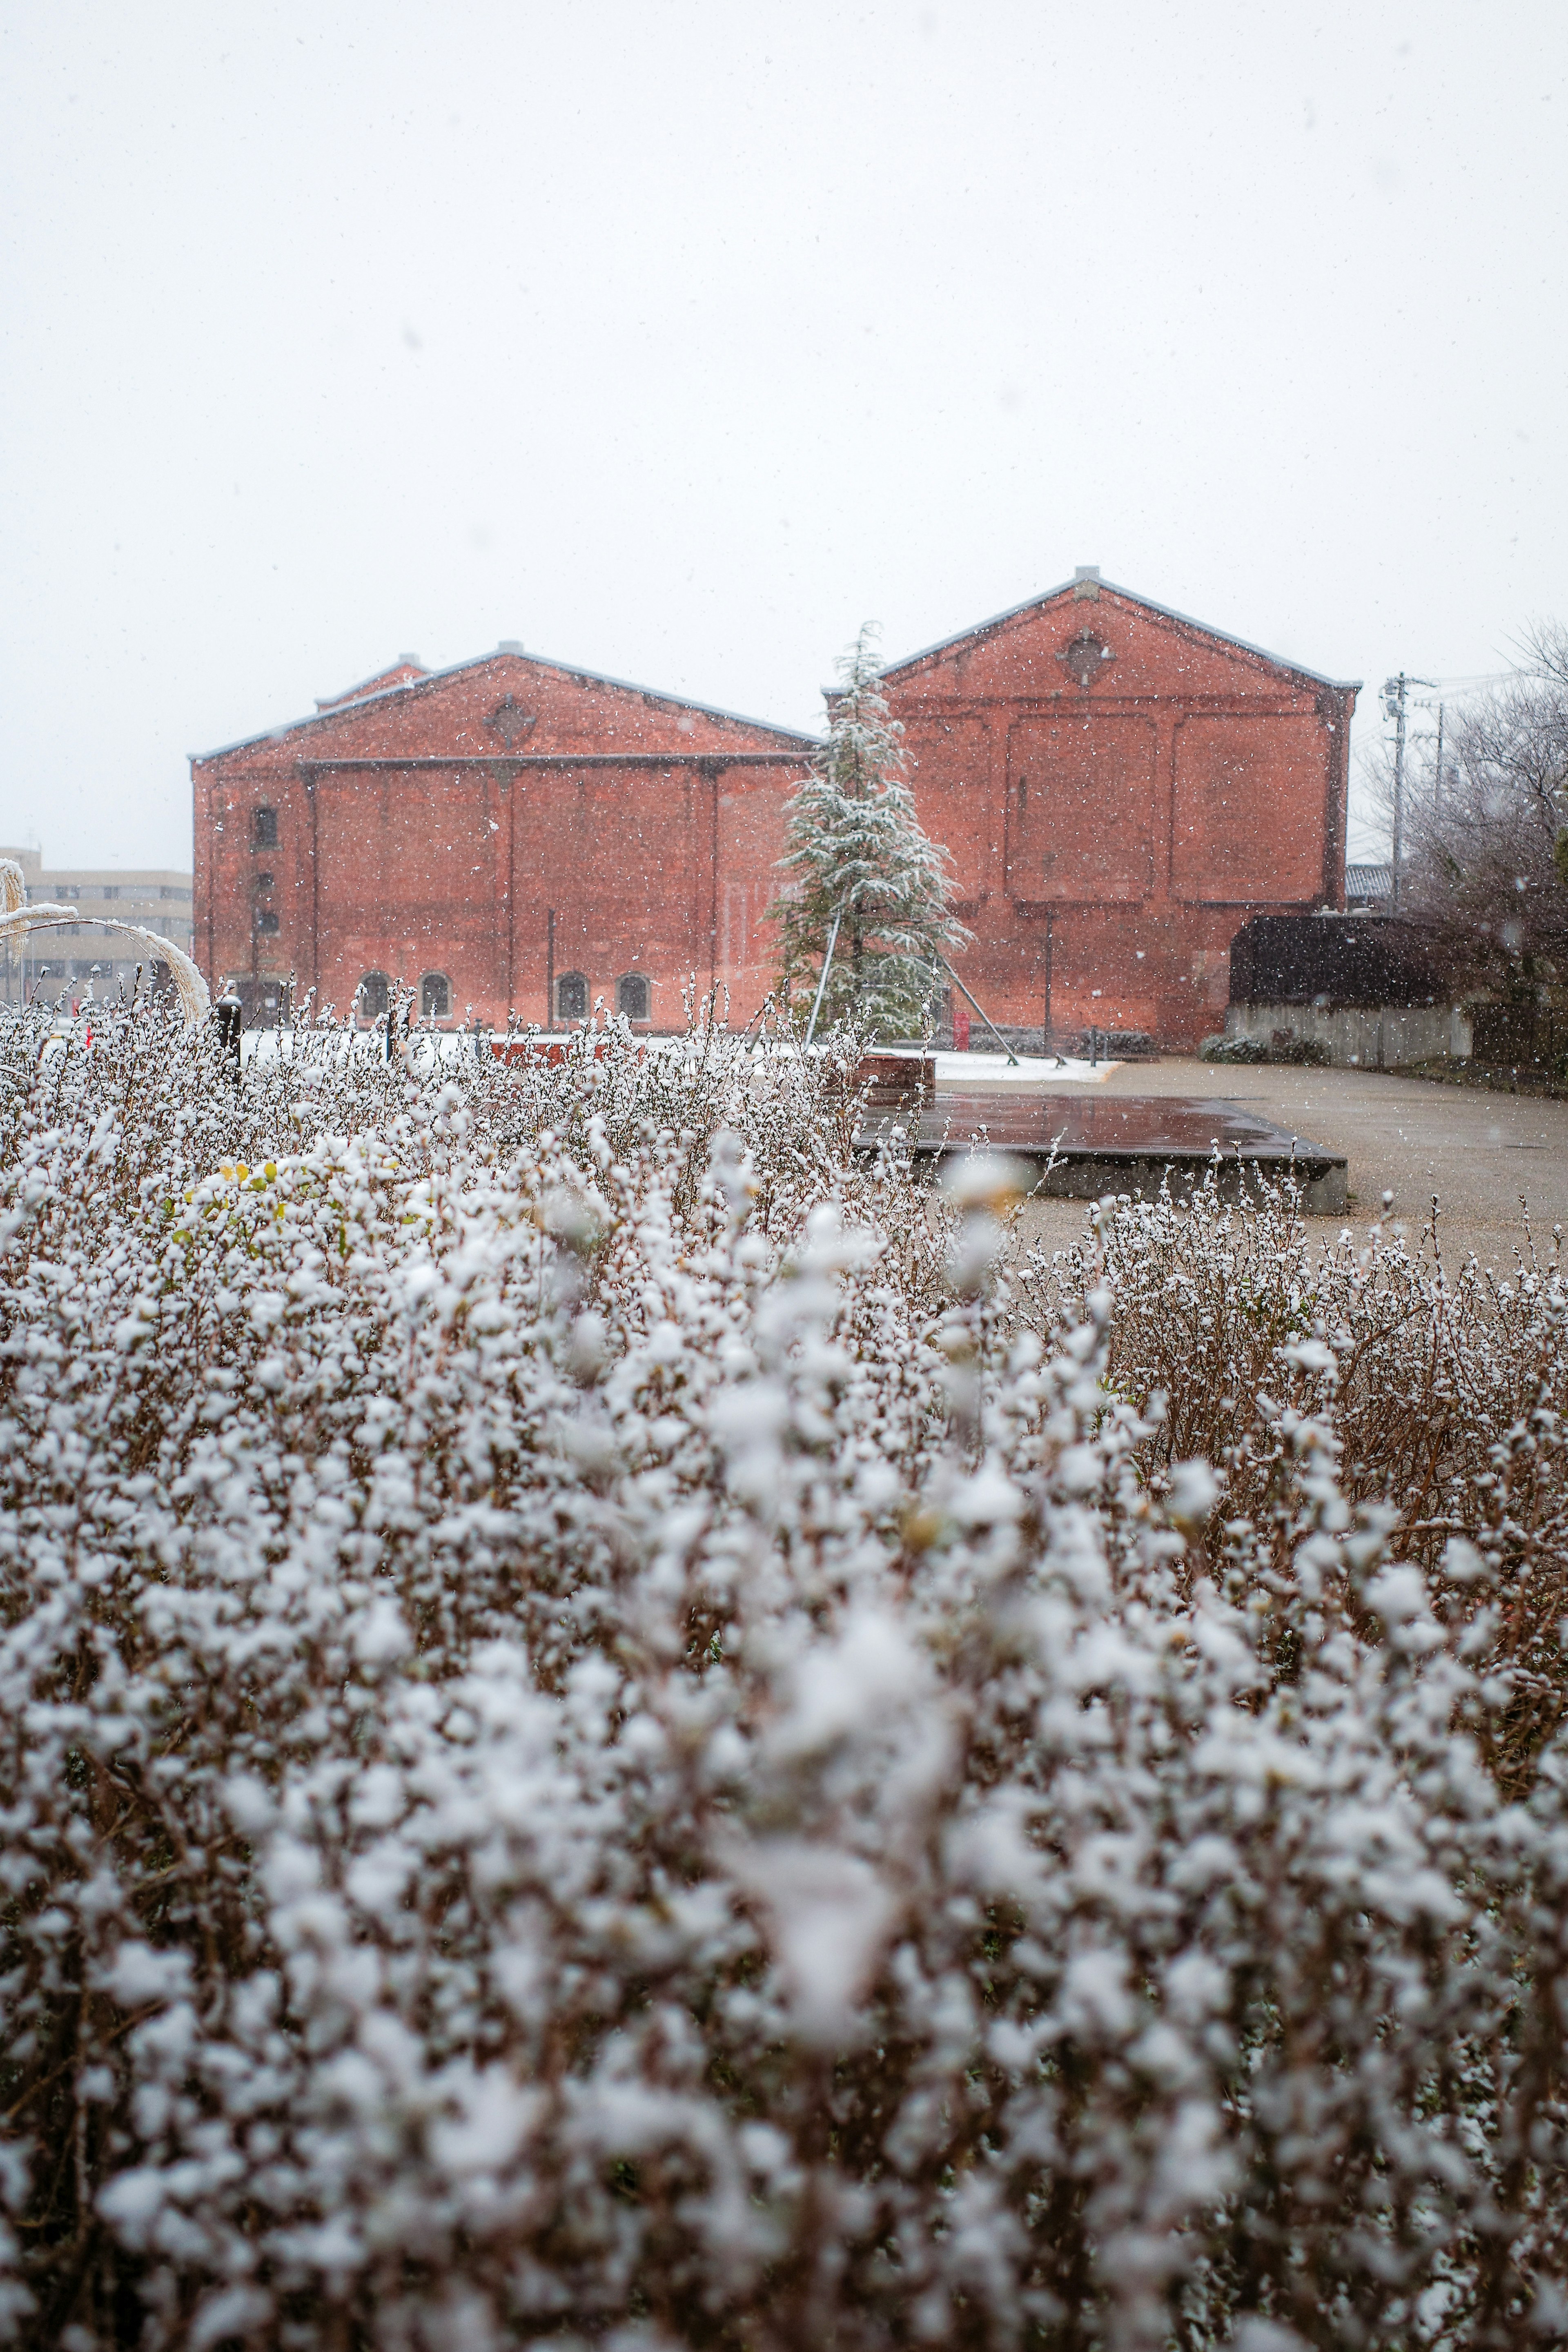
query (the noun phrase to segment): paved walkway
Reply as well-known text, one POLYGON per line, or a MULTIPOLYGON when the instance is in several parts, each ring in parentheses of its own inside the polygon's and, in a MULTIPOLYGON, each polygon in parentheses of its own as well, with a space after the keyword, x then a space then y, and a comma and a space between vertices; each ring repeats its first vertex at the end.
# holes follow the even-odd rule
MULTIPOLYGON (((1378 1216, 1385 1189, 1395 1194, 1389 1218, 1418 1232, 1437 1195, 1445 1253, 1473 1251, 1484 1263, 1508 1266, 1523 1237, 1521 1202, 1526 1202, 1539 1255, 1550 1257, 1555 1223, 1568 1235, 1568 1103, 1448 1086, 1359 1070, 1212 1065, 1169 1057, 1153 1064, 1120 1064, 1097 1090, 1111 1095, 1173 1095, 1228 1100, 1347 1157, 1351 1207, 1344 1217, 1313 1220, 1326 1236, 1347 1223, 1359 1232, 1378 1216)), ((1082 1231, 1082 1203, 1042 1201, 1025 1212, 1027 1237, 1057 1246, 1082 1231)), ((1051 1091, 1077 1091, 1066 1079, 1052 1079, 1051 1091)))

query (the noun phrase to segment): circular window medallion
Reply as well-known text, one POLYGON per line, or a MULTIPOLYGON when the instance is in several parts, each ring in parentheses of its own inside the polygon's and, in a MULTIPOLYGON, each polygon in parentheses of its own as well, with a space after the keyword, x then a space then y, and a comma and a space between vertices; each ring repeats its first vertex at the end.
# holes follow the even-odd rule
POLYGON ((1093 630, 1086 627, 1070 641, 1059 657, 1081 688, 1088 688, 1102 671, 1103 665, 1113 658, 1110 648, 1093 630))
POLYGON ((522 708, 509 692, 489 716, 486 723, 491 730, 500 735, 508 751, 514 750, 517 744, 536 725, 536 715, 522 708))

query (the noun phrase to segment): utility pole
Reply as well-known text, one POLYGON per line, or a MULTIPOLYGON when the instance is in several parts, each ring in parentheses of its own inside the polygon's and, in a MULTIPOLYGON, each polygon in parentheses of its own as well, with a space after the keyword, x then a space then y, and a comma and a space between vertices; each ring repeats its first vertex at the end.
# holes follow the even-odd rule
POLYGON ((1413 686, 1436 687, 1437 682, 1411 677, 1403 672, 1385 680, 1383 691, 1383 707, 1385 719, 1392 719, 1396 724, 1395 789, 1392 832, 1391 913, 1397 917, 1400 908, 1400 878, 1403 850, 1404 812, 1404 785, 1407 689, 1413 686))

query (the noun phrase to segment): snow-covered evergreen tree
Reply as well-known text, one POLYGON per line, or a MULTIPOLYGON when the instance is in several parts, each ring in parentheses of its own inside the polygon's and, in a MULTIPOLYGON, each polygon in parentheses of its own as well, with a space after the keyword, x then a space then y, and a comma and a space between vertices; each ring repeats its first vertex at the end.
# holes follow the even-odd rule
POLYGON ((841 686, 830 698, 828 740, 789 803, 787 853, 779 863, 785 887, 769 911, 779 921, 779 986, 788 1002, 810 1003, 837 916, 840 925, 822 1007, 823 1023, 850 1015, 887 1037, 921 1035, 943 977, 939 959, 969 938, 951 911, 947 851, 932 843, 921 827, 906 777, 901 723, 891 718, 881 687, 873 626, 867 624, 838 666, 841 686))

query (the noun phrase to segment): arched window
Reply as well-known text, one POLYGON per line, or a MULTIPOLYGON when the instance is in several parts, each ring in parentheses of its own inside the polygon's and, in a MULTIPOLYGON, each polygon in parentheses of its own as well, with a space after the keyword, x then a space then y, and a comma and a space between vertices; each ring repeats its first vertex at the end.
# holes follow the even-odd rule
POLYGON ((650 984, 646 977, 637 974, 626 974, 620 979, 617 985, 617 1006, 620 1013, 632 1022, 646 1022, 650 1016, 650 984))
POLYGON ((586 976, 579 972, 567 972, 559 977, 556 983, 557 1018, 563 1021, 575 1021, 586 1019, 588 1012, 588 982, 586 976))
POLYGON ((276 809, 268 806, 258 806, 253 810, 252 845, 255 849, 269 849, 277 846, 277 820, 276 809))
POLYGON ((362 978, 358 992, 359 1007, 361 1016, 373 1021, 384 1019, 388 1012, 391 999, 391 983, 388 976, 382 971, 371 971, 362 978))
POLYGON ((449 1016, 451 998, 450 983, 446 976, 440 973, 428 973, 423 976, 421 985, 421 1017, 443 1020, 449 1016))

